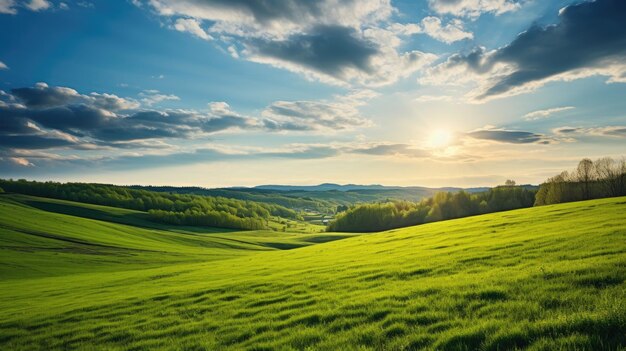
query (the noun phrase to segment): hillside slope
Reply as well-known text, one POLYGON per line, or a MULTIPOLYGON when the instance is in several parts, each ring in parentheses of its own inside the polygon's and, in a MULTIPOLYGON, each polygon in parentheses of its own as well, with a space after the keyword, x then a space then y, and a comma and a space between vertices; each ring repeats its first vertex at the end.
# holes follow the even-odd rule
POLYGON ((159 224, 146 220, 146 212, 15 194, 0 194, 0 279, 44 277, 84 272, 142 269, 180 263, 203 262, 246 255, 252 252, 295 248, 345 238, 350 234, 303 234, 275 232, 266 230, 252 231, 237 231, 225 229, 204 227, 190 227, 159 224))
MULTIPOLYGON (((315 349, 330 350, 504 350, 527 348, 534 350, 616 350, 626 348, 626 197, 517 210, 428 224, 283 251, 255 251, 242 256, 204 262, 184 263, 111 272, 94 272, 48 277, 16 277, 0 281, 0 308, 4 314, 0 326, 0 349, 106 349, 291 350, 315 349)), ((32 253, 26 251, 12 257, 16 265, 32 253)), ((6 217, 2 217, 2 237, 6 236, 6 217)), ((20 222, 12 222, 13 230, 19 231, 20 222)))

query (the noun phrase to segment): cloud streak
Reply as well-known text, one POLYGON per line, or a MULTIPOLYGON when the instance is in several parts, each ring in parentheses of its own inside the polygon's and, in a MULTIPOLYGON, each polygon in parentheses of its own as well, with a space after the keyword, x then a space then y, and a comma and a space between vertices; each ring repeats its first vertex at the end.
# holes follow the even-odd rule
POLYGON ((466 135, 472 138, 477 139, 502 143, 517 144, 552 144, 555 140, 542 134, 530 132, 499 129, 481 129, 466 133, 466 135))
POLYGON ((537 120, 547 118, 554 114, 574 109, 576 107, 570 106, 565 106, 561 107, 558 107, 540 110, 533 111, 528 113, 523 116, 524 119, 528 121, 537 120))
POLYGON ((496 15, 500 15, 504 13, 518 10, 521 7, 517 1, 503 0, 429 0, 429 4, 432 9, 439 13, 466 17, 477 17, 484 13, 492 13, 496 15))
POLYGON ((587 128, 581 127, 566 127, 568 126, 554 129, 553 132, 558 135, 569 136, 596 136, 605 137, 622 138, 626 138, 626 126, 616 126, 594 127, 587 128))

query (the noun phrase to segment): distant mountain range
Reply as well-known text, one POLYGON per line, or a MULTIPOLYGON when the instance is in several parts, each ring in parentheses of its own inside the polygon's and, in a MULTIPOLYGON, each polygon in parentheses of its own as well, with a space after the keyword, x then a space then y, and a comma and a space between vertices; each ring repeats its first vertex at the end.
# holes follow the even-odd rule
MULTIPOLYGON (((253 189, 271 190, 278 191, 344 191, 367 190, 405 190, 440 191, 455 191, 464 190, 470 192, 478 192, 487 191, 490 187, 480 187, 468 188, 450 187, 434 188, 415 186, 401 187, 403 186, 386 186, 378 184, 365 185, 351 184, 342 185, 333 183, 323 183, 323 184, 307 186, 279 185, 261 185, 253 187, 253 189)), ((243 188, 247 190, 251 188, 243 188)))

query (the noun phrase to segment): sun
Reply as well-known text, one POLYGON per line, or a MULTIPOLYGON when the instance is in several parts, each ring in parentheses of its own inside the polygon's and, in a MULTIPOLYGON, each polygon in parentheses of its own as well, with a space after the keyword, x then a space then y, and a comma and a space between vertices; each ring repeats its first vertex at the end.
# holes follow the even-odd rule
POLYGON ((442 129, 439 129, 432 131, 427 140, 428 147, 437 148, 442 148, 447 146, 451 144, 453 137, 453 133, 448 130, 442 129))

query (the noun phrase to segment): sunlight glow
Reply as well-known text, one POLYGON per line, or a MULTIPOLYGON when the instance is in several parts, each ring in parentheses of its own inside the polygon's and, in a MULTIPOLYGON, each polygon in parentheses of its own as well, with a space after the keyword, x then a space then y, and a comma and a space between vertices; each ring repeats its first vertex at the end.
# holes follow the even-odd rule
POLYGON ((453 138, 453 134, 449 130, 439 129, 433 131, 430 135, 427 140, 427 146, 434 148, 442 148, 447 146, 451 144, 453 138))

